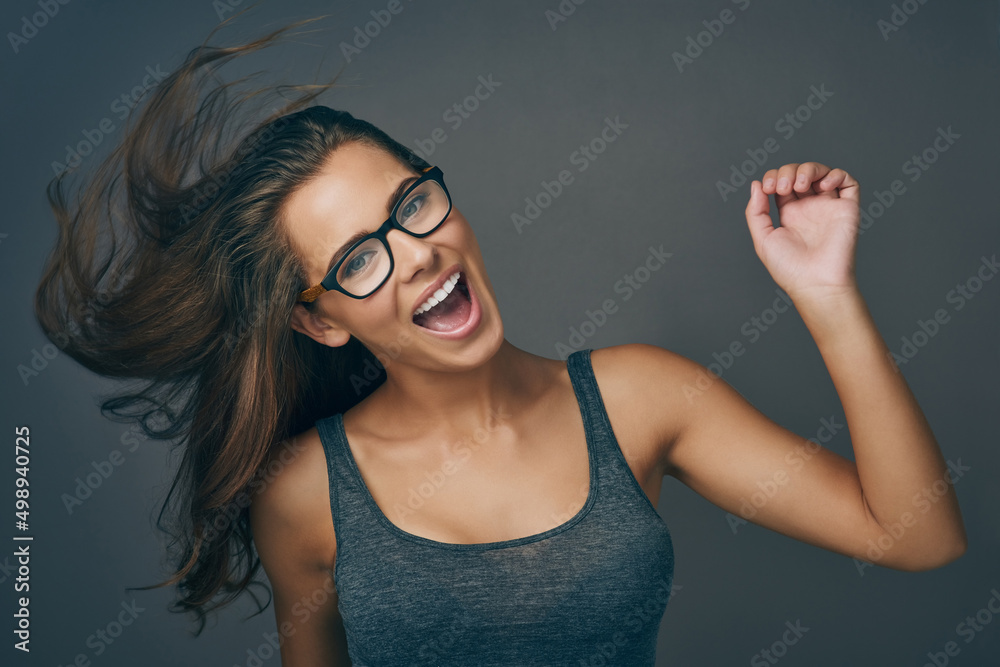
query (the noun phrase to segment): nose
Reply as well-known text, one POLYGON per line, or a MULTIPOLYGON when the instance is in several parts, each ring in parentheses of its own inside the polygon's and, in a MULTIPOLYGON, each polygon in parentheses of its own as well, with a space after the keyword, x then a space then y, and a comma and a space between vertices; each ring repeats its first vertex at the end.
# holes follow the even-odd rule
POLYGON ((393 229, 387 233, 386 238, 390 246, 394 262, 394 271, 399 273, 399 279, 404 282, 408 282, 420 271, 433 267, 438 252, 436 246, 431 242, 429 237, 417 238, 397 229, 393 229))

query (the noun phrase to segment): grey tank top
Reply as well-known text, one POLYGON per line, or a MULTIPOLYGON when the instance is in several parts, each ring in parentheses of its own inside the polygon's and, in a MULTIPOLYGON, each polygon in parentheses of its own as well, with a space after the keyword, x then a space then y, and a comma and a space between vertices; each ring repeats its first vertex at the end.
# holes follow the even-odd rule
POLYGON ((674 554, 669 530, 631 472, 614 435, 590 363, 590 348, 572 353, 566 361, 585 429, 590 469, 589 493, 583 508, 561 525, 534 535, 497 542, 469 544, 442 543, 403 531, 384 515, 366 487, 347 442, 340 413, 316 422, 327 460, 337 553, 334 577, 353 667, 388 667, 417 665, 538 666, 654 665, 658 631, 672 588, 674 554))

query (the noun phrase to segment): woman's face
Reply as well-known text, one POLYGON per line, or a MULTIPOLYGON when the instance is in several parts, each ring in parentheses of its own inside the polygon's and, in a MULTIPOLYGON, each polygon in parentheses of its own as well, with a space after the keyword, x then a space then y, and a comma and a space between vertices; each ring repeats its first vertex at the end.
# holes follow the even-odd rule
MULTIPOLYGON (((294 307, 292 327, 326 345, 341 346, 353 335, 380 359, 390 374, 394 362, 435 370, 466 368, 481 364, 496 352, 503 340, 503 329, 495 294, 487 276, 478 244, 467 221, 454 205, 446 220, 430 234, 419 239, 394 228, 386 234, 395 265, 390 276, 376 292, 360 300, 334 290, 321 294, 311 314, 301 303, 294 307), (460 267, 462 282, 468 285, 469 299, 460 285, 442 306, 456 305, 455 314, 445 319, 448 327, 464 321, 469 323, 459 329, 460 336, 440 334, 414 322, 414 313, 424 302, 426 289, 448 278, 456 264, 460 267)), ((290 196, 281 215, 294 247, 303 262, 310 286, 318 284, 326 275, 335 251, 357 233, 370 233, 389 217, 392 204, 386 204, 401 182, 420 175, 384 151, 357 143, 348 143, 333 152, 320 174, 290 196)))

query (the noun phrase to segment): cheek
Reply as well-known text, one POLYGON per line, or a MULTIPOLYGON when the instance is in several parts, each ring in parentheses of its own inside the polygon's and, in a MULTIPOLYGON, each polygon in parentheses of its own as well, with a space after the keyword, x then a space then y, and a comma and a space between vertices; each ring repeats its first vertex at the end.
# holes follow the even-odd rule
POLYGON ((467 248, 478 249, 478 245, 477 240, 471 226, 463 216, 459 215, 454 220, 455 224, 448 227, 447 232, 443 237, 442 240, 450 245, 467 248))
POLYGON ((362 340, 379 343, 394 336, 399 325, 399 317, 398 304, 391 298, 391 294, 383 288, 382 292, 375 297, 347 305, 342 311, 341 317, 346 327, 362 340))
POLYGON ((463 237, 463 243, 467 253, 475 257, 478 262, 482 263, 483 260, 481 250, 476 237, 470 226, 463 237))

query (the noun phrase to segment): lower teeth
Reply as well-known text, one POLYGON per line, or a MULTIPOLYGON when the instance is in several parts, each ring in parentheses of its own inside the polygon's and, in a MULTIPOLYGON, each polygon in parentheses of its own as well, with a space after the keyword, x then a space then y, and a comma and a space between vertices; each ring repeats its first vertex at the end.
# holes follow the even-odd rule
MULTIPOLYGON (((461 317, 458 313, 462 308, 471 308, 471 300, 468 288, 464 283, 458 283, 444 299, 429 310, 413 317, 414 323, 430 330, 437 331, 450 331, 462 325, 447 326, 452 322, 445 323, 442 319, 446 317, 443 309, 438 307, 445 301, 449 301, 446 308, 454 309, 450 314, 452 318, 461 317), (455 299, 465 299, 466 304, 456 303, 455 299), (454 295, 456 291, 460 291, 458 295, 454 295)), ((471 314, 467 310, 465 315, 471 314)))

